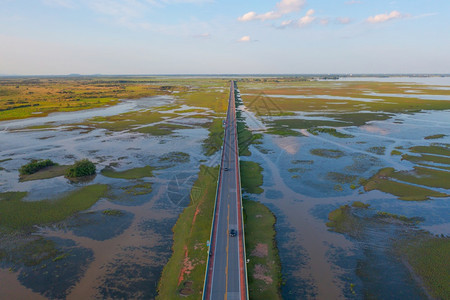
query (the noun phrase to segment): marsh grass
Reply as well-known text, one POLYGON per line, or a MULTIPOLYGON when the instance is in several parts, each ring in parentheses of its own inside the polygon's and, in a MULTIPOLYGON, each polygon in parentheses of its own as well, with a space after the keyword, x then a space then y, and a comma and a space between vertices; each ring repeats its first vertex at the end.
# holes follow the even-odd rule
POLYGON ((83 187, 69 194, 55 200, 27 201, 22 201, 22 198, 27 194, 14 192, 0 194, 1 201, 0 202, 0 227, 6 231, 25 230, 31 230, 34 225, 44 225, 61 221, 78 212, 88 209, 102 197, 107 190, 108 186, 100 184, 95 184, 83 187))
POLYGON ((419 234, 419 235, 406 239, 401 240, 396 243, 398 251, 406 260, 408 263, 423 282, 426 288, 430 291, 431 295, 437 299, 447 299, 450 294, 450 287, 449 283, 450 273, 450 237, 436 237, 429 234, 419 234))
POLYGON ((223 141, 224 131, 223 123, 223 119, 219 118, 214 118, 213 121, 208 124, 209 129, 209 133, 207 139, 205 139, 202 145, 205 155, 210 156, 214 154, 221 149, 223 141))
POLYGON ((148 194, 152 192, 152 183, 148 182, 141 182, 131 186, 122 188, 127 194, 131 194, 136 196, 139 195, 143 195, 148 194))
POLYGON ((341 157, 345 155, 345 154, 343 151, 331 149, 323 149, 317 148, 319 149, 312 149, 311 148, 310 153, 317 156, 336 159, 341 157))
POLYGON ((162 136, 166 135, 173 134, 175 130, 192 128, 193 127, 183 125, 175 124, 155 124, 157 125, 143 127, 138 129, 132 130, 137 132, 149 134, 157 136, 162 136))
MULTIPOLYGON (((383 168, 376 174, 368 180, 363 182, 365 191, 378 190, 397 196, 400 200, 415 201, 421 201, 429 199, 429 197, 447 197, 448 195, 443 193, 405 183, 393 181, 389 180, 389 177, 400 179, 410 180, 414 178, 406 175, 398 175, 401 173, 395 171, 393 168, 383 168)), ((425 183, 429 180, 426 178, 417 178, 413 181, 425 183)))
POLYGON ((240 169, 242 189, 244 192, 256 194, 261 194, 264 190, 260 187, 263 183, 263 177, 262 173, 263 169, 258 163, 251 161, 240 161, 240 169))
POLYGON ((444 137, 448 135, 444 134, 436 134, 434 135, 427 136, 423 139, 427 140, 434 139, 439 139, 444 137))
POLYGON ((147 177, 153 177, 153 171, 156 169, 150 166, 146 166, 144 167, 140 167, 126 170, 122 171, 117 171, 110 167, 107 167, 101 170, 101 174, 104 176, 112 178, 129 179, 139 179, 147 177))
POLYGON ((35 173, 44 168, 56 165, 54 162, 49 159, 44 159, 46 160, 32 160, 31 162, 24 165, 20 167, 19 172, 22 175, 29 175, 35 173))
POLYGON ((363 230, 363 225, 358 217, 353 215, 351 206, 347 205, 344 205, 332 211, 328 215, 328 221, 325 225, 330 228, 330 230, 340 233, 348 234, 353 237, 358 237, 362 234, 363 230))
POLYGON ((72 166, 68 165, 55 165, 53 166, 45 167, 37 172, 29 175, 20 175, 20 181, 26 181, 39 180, 53 178, 65 175, 70 167, 72 166))
POLYGON ((407 154, 403 154, 401 159, 407 160, 414 163, 427 162, 431 162, 435 163, 442 164, 450 165, 450 157, 438 156, 432 155, 422 154, 419 156, 411 155, 407 154))
POLYGON ((338 131, 334 128, 310 128, 309 127, 308 132, 314 135, 319 135, 319 133, 326 133, 339 138, 352 138, 355 136, 348 134, 342 133, 338 131))

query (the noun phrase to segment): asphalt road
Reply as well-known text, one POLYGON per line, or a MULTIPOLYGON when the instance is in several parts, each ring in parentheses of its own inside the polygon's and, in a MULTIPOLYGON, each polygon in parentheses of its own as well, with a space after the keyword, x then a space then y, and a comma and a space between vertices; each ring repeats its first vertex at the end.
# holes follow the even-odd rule
POLYGON ((211 236, 211 243, 204 295, 204 299, 225 299, 229 300, 236 299, 247 299, 247 284, 245 268, 244 246, 240 189, 240 179, 238 157, 238 153, 234 89, 234 82, 232 82, 230 88, 230 93, 229 104, 225 126, 225 131, 221 167, 216 204, 215 218, 213 222, 213 228, 211 236), (235 237, 229 234, 233 228, 236 232, 235 237))

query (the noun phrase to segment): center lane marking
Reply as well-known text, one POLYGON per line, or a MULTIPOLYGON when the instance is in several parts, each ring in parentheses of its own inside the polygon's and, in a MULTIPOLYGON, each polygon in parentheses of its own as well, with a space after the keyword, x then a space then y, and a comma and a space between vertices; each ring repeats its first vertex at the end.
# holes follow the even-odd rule
POLYGON ((229 245, 229 233, 228 235, 229 229, 229 224, 230 210, 230 206, 228 203, 227 208, 228 208, 227 217, 227 233, 226 231, 227 236, 227 240, 226 255, 227 253, 226 266, 225 272, 226 278, 226 282, 225 286, 226 288, 225 292, 224 299, 227 300, 227 296, 228 280, 228 263, 229 245))

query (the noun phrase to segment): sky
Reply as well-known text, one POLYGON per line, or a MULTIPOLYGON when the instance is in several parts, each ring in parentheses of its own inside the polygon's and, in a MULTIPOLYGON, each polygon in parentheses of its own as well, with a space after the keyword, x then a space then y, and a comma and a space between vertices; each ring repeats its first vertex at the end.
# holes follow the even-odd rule
POLYGON ((444 0, 0 0, 0 75, 128 74, 316 74, 353 73, 450 73, 450 0, 444 0))

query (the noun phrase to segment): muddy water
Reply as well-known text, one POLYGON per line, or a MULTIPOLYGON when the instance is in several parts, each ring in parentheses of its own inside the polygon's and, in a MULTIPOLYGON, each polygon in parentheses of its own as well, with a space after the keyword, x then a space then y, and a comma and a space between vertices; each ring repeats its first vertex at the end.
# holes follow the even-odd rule
MULTIPOLYGON (((200 126, 206 120, 194 118, 191 125, 188 119, 183 120, 191 129, 176 130, 174 134, 158 137, 125 131, 114 132, 98 129, 87 132, 81 127, 67 131, 63 126, 95 116, 104 116, 173 103, 173 98, 156 97, 139 100, 128 100, 114 107, 71 113, 52 115, 46 117, 0 123, 0 160, 12 158, 0 164, 5 169, 0 171, 0 192, 15 191, 28 191, 25 201, 35 201, 54 198, 76 189, 83 185, 96 183, 109 185, 109 192, 88 210, 58 224, 41 228, 33 235, 55 243, 58 250, 66 255, 61 259, 44 261, 35 266, 28 266, 21 263, 0 262, 0 295, 11 295, 10 299, 41 298, 39 297, 77 299, 100 298, 154 298, 161 271, 171 254, 172 228, 180 212, 189 202, 189 194, 201 163, 216 163, 217 157, 208 158, 203 155, 201 144, 209 132, 200 126), (18 181, 18 167, 33 159, 49 158, 60 164, 71 164, 77 159, 88 158, 95 162, 98 171, 111 164, 122 170, 149 165, 161 168, 154 171, 153 177, 136 180, 115 179, 102 176, 99 172, 90 183, 73 183, 62 177, 24 182, 18 181), (175 150, 190 154, 189 161, 181 163, 162 162, 158 158, 175 150), (152 183, 152 192, 141 195, 126 193, 126 188, 145 183, 152 183), (16 130, 20 128, 46 124, 53 128, 39 130, 16 130), (106 209, 117 209, 123 213, 119 216, 108 216, 101 213, 106 209)), ((189 118, 190 113, 181 113, 184 118, 189 118)), ((21 242, 21 238, 17 237, 17 243, 21 242)))
MULTIPOLYGON (((351 134, 354 138, 337 138, 327 134, 313 135, 302 129, 303 137, 283 137, 265 134, 262 145, 251 146, 252 157, 244 158, 260 163, 264 170, 264 193, 260 195, 247 195, 268 205, 277 217, 277 239, 284 281, 282 293, 284 299, 360 299, 364 298, 399 299, 423 299, 427 297, 423 290, 416 282, 402 262, 392 251, 393 243, 406 229, 393 224, 366 223, 363 236, 356 238, 329 231, 326 224, 330 212, 342 205, 360 201, 371 205, 369 212, 383 211, 410 217, 421 217, 425 220, 418 226, 433 233, 448 235, 450 226, 450 198, 442 198, 419 202, 400 201, 394 196, 377 191, 365 192, 362 187, 358 187, 358 179, 370 177, 383 167, 393 167, 399 170, 412 170, 413 164, 389 153, 397 147, 407 148, 418 145, 428 145, 433 142, 450 143, 450 136, 434 141, 423 140, 425 136, 450 132, 449 111, 406 114, 398 114, 387 121, 373 121, 364 126, 339 128, 340 132, 351 134), (330 177, 330 172, 352 175, 356 178, 351 182, 337 182, 330 177), (339 157, 326 157, 314 155, 312 149, 342 151, 339 157), (357 187, 351 188, 350 183, 357 187)), ((257 117, 245 107, 241 107, 250 129, 256 132, 265 132, 264 121, 266 117, 257 117)))

